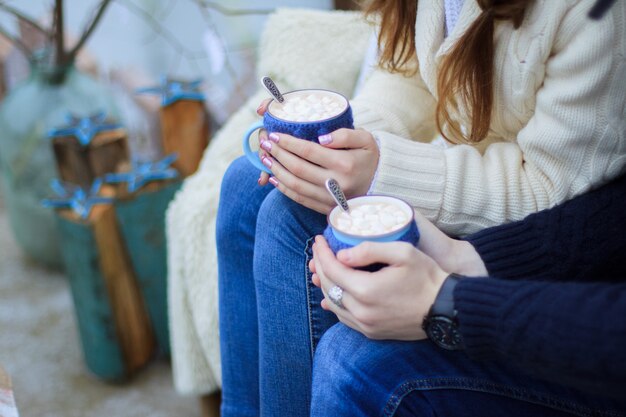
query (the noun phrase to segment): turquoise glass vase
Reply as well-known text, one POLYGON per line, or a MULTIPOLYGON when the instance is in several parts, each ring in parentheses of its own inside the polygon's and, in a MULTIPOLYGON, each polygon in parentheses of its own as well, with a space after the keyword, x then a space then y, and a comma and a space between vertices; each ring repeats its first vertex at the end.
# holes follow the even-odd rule
POLYGON ((59 239, 54 212, 50 209, 42 207, 41 200, 51 196, 50 181, 59 176, 51 142, 46 135, 51 129, 65 124, 67 115, 87 116, 102 111, 117 118, 114 102, 106 87, 91 77, 79 71, 72 65, 61 67, 33 64, 29 78, 11 90, 0 106, 0 164, 4 198, 14 236, 18 244, 29 257, 47 266, 60 268, 62 264, 59 239))

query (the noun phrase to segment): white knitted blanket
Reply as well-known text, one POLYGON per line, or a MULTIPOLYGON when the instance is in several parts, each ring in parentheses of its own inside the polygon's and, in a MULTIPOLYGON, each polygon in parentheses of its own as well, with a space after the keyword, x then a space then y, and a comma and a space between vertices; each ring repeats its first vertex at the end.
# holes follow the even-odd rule
MULTIPOLYGON (((168 246, 168 294, 174 385, 179 394, 200 395, 215 392, 221 385, 221 371, 218 326, 217 257, 215 247, 215 221, 222 176, 231 161, 242 154, 241 139, 248 126, 259 118, 254 111, 261 100, 269 96, 264 90, 260 89, 240 110, 235 113, 212 139, 204 154, 198 171, 184 181, 183 185, 168 209, 166 223, 168 246)), ((300 88, 327 88, 351 96, 357 80, 372 29, 359 13, 352 12, 281 9, 268 18, 260 43, 257 73, 271 76, 283 92, 300 88)))

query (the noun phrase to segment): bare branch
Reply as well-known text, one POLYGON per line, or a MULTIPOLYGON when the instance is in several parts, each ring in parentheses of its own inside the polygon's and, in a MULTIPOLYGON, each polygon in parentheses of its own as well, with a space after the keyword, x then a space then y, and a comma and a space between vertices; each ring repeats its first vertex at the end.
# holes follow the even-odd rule
POLYGON ((63 4, 63 0, 56 0, 55 4, 54 15, 54 20, 56 25, 54 37, 56 46, 56 53, 55 58, 57 66, 62 66, 66 63, 65 59, 66 57, 65 52, 64 39, 63 4))
MULTIPOLYGON (((231 62, 230 57, 230 52, 223 38, 224 37, 219 36, 220 43, 225 52, 226 58, 224 62, 224 67, 227 73, 230 77, 234 84, 234 91, 238 98, 242 100, 245 99, 245 94, 242 88, 242 84, 238 82, 238 78, 237 73, 231 62)), ((206 23, 209 27, 214 33, 219 34, 217 27, 211 15, 208 11, 206 7, 200 9, 206 23)), ((195 0, 199 6, 205 6, 201 3, 205 0, 195 0)))
MULTIPOLYGON (((117 0, 117 2, 142 19, 142 21, 151 27, 155 33, 169 44, 175 52, 179 58, 187 59, 189 63, 200 72, 203 70, 197 66, 197 61, 207 58, 207 54, 193 51, 180 42, 176 36, 161 23, 162 19, 156 17, 141 7, 137 5, 131 0, 117 0)), ((212 2, 201 0, 192 0, 199 8, 205 20, 214 31, 218 33, 217 29, 210 15, 209 10, 213 9, 223 14, 235 16, 259 14, 267 14, 273 12, 273 10, 267 9, 259 9, 237 10, 225 8, 212 2)), ((223 46, 226 51, 225 67, 231 78, 236 81, 236 73, 228 56, 228 50, 222 38, 220 37, 223 46)), ((178 61, 171 63, 170 70, 176 69, 181 62, 178 61)), ((238 94, 243 95, 239 85, 235 85, 235 89, 238 94)), ((175 0, 172 4, 176 4, 175 0)))
POLYGON ((4 37, 23 53, 30 62, 33 58, 32 55, 32 51, 18 38, 12 35, 2 27, 0 27, 0 36, 4 37))
POLYGON ((52 17, 52 23, 48 32, 48 44, 53 45, 55 41, 55 35, 57 32, 58 24, 58 20, 57 22, 58 16, 54 8, 53 10, 52 17))
POLYGON ((20 11, 11 6, 4 3, 5 2, 0 2, 0 10, 3 10, 8 13, 30 24, 34 28, 39 31, 47 37, 50 37, 50 32, 44 28, 34 19, 26 15, 20 11))
POLYGON ((76 56, 78 52, 91 35, 95 29, 104 13, 106 9, 110 4, 112 0, 102 0, 99 6, 97 6, 96 11, 92 20, 86 27, 75 46, 72 49, 67 55, 68 61, 72 61, 76 56))
POLYGON ((227 8, 215 2, 203 0, 194 0, 199 6, 210 9, 214 10, 224 15, 230 16, 253 15, 263 15, 271 13, 275 10, 271 9, 233 9, 227 8))

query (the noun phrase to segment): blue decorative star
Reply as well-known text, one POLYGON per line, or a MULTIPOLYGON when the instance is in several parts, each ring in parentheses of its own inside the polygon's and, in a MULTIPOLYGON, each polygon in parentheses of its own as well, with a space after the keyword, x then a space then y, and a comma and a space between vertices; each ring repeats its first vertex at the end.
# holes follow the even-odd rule
POLYGON ((179 172, 169 166, 177 159, 178 155, 174 153, 167 156, 161 160, 156 162, 141 162, 133 160, 131 171, 122 173, 114 173, 105 175, 105 181, 108 183, 115 183, 128 182, 128 192, 134 192, 150 181, 168 179, 177 177, 179 172))
POLYGON ((94 205, 112 203, 114 198, 104 197, 97 196, 102 184, 102 179, 96 179, 88 190, 76 185, 55 179, 51 181, 51 187, 58 197, 54 199, 44 199, 41 203, 44 207, 51 208, 68 208, 72 210, 84 219, 88 217, 91 210, 94 205))
POLYGON ((162 102, 162 106, 166 106, 182 99, 198 101, 204 101, 205 97, 199 88, 203 80, 197 80, 188 82, 173 80, 163 76, 161 79, 161 86, 143 88, 136 90, 136 94, 157 94, 161 95, 162 102))
POLYGON ((66 117, 66 125, 50 130, 47 135, 50 138, 58 137, 73 136, 77 138, 81 145, 86 146, 90 143, 97 133, 110 130, 121 128, 121 124, 115 123, 107 122, 105 112, 100 112, 90 116, 79 118, 70 113, 66 117))

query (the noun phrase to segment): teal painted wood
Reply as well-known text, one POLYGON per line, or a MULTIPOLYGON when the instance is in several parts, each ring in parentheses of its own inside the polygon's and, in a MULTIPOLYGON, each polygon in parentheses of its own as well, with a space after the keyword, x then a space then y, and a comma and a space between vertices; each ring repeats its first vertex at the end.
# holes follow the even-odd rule
POLYGON ((165 226, 165 212, 170 202, 180 187, 181 182, 177 181, 156 191, 137 194, 132 200, 116 201, 114 204, 122 235, 125 242, 156 337, 159 353, 167 357, 170 352, 167 298, 167 260, 165 226))
POLYGON ((128 377, 122 350, 116 330, 115 320, 104 280, 100 268, 98 251, 93 229, 90 225, 76 223, 57 216, 62 245, 61 250, 70 284, 85 359, 88 369, 102 379, 109 381, 119 381, 128 377))

